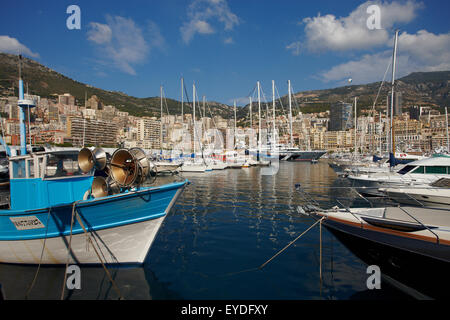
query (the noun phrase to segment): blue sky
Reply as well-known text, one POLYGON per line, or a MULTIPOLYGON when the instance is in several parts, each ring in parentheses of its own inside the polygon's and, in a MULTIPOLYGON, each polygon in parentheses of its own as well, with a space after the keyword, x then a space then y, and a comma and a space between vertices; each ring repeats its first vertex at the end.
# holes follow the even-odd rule
POLYGON ((75 1, 10 1, 3 3, 0 15, 0 52, 21 53, 73 79, 102 89, 121 91, 137 97, 158 96, 161 84, 167 97, 181 100, 180 79, 183 75, 190 99, 194 80, 200 97, 205 95, 207 99, 230 104, 236 99, 239 105, 247 104, 249 94, 259 80, 267 100, 271 100, 271 81, 275 80, 279 95, 287 94, 287 80, 291 80, 294 91, 331 88, 346 85, 348 77, 353 79, 353 84, 366 83, 382 80, 392 53, 392 39, 395 28, 400 28, 398 77, 414 71, 450 70, 450 24, 448 18, 450 2, 446 0, 415 1, 349 1, 253 0, 75 1), (66 27, 67 7, 74 4, 81 8, 81 30, 70 30, 66 27), (369 30, 366 22, 370 15, 366 10, 369 5, 377 5, 380 10, 381 30, 369 30))

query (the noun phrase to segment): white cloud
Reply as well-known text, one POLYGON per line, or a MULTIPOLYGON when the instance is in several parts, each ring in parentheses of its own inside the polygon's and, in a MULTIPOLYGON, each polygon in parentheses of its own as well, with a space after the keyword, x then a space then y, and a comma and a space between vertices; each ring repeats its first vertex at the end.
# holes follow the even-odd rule
POLYGON ((227 37, 229 38, 225 38, 224 41, 225 44, 233 44, 234 42, 233 38, 231 37, 227 37))
POLYGON ((136 73, 133 65, 141 63, 145 61, 152 49, 157 48, 162 50, 165 46, 165 41, 157 25, 150 21, 146 30, 140 27, 131 19, 118 16, 106 16, 107 23, 103 24, 96 22, 89 23, 89 29, 87 33, 87 38, 98 48, 103 63, 110 64, 128 74, 135 75, 136 73))
MULTIPOLYGON (((416 34, 400 33, 398 41, 398 55, 396 73, 396 77, 401 77, 417 71, 443 71, 450 70, 450 33, 437 35, 424 30, 419 30, 416 34)), ((322 80, 326 82, 333 81, 342 81, 351 77, 356 84, 377 81, 381 81, 388 66, 392 58, 392 48, 379 53, 373 54, 367 54, 358 59, 335 66, 321 74, 322 80)), ((393 37, 390 41, 393 46, 393 37)), ((391 78, 389 73, 387 79, 391 78)))
POLYGON ((321 15, 312 18, 310 17, 303 19, 304 29, 306 38, 304 46, 312 52, 325 51, 339 51, 367 49, 385 45, 390 38, 389 31, 394 25, 407 23, 413 20, 417 16, 417 11, 423 7, 422 3, 419 3, 414 0, 410 0, 400 3, 394 1, 390 3, 379 1, 367 1, 359 6, 346 17, 337 17, 333 14, 321 15), (367 20, 370 15, 366 10, 371 5, 376 5, 380 8, 381 30, 370 30, 367 26, 367 20))
POLYGON ((0 52, 15 54, 19 54, 26 55, 31 57, 38 58, 40 54, 32 52, 28 47, 27 47, 21 43, 15 38, 10 37, 5 35, 6 36, 0 36, 0 52))
POLYGON ((291 51, 294 56, 296 56, 300 55, 301 51, 301 43, 300 41, 296 41, 286 46, 286 49, 291 51))
POLYGON ((216 31, 212 24, 218 22, 222 24, 225 31, 231 31, 235 26, 239 24, 239 19, 229 8, 226 0, 194 0, 189 6, 187 11, 188 21, 184 23, 180 28, 180 30, 184 43, 188 44, 196 34, 214 34, 216 31))
POLYGON ((88 31, 87 36, 88 34, 88 40, 92 41, 98 44, 103 44, 108 43, 111 41, 112 37, 112 31, 110 27, 108 25, 94 22, 93 22, 89 24, 90 28, 88 31))

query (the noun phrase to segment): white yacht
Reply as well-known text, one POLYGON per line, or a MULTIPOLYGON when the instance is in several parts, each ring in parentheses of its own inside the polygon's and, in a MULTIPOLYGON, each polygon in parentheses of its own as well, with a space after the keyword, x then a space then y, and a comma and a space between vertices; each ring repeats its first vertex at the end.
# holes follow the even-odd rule
POLYGON ((352 183, 352 185, 359 193, 368 195, 379 196, 384 196, 383 192, 379 191, 380 188, 399 188, 407 186, 427 186, 441 178, 450 178, 450 157, 438 156, 415 161, 405 165, 402 169, 395 171, 372 173, 356 175, 350 175, 347 177, 352 183))
POLYGON ((378 191, 385 193, 388 197, 397 202, 403 204, 413 205, 427 207, 445 208, 450 209, 450 179, 446 178, 442 178, 432 183, 428 186, 396 188, 382 188, 378 191))

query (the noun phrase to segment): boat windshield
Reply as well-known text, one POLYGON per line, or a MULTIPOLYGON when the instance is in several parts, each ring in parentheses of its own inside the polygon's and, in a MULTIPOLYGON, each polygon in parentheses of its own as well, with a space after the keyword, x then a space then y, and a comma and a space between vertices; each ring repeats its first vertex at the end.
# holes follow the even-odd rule
POLYGON ((51 153, 47 155, 47 159, 44 178, 55 178, 72 176, 87 175, 80 170, 78 163, 78 153, 51 153))
POLYGON ((415 166, 408 165, 402 168, 402 169, 398 171, 398 173, 403 175, 411 171, 415 168, 417 167, 415 166))

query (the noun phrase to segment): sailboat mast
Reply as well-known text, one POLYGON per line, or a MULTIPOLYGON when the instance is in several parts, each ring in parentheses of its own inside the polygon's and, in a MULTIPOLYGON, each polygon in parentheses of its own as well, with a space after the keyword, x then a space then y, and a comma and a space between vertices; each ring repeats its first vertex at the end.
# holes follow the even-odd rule
POLYGON ((249 97, 249 101, 250 117, 250 128, 253 129, 252 116, 252 97, 249 97))
POLYGON ((293 140, 292 123, 292 107, 291 90, 291 84, 290 80, 288 80, 288 84, 289 98, 289 117, 290 135, 290 148, 294 147, 293 146, 293 140))
POLYGON ((354 100, 354 155, 356 159, 357 149, 357 97, 355 97, 354 100))
POLYGON ((236 105, 236 100, 234 100, 234 149, 236 149, 236 141, 237 143, 236 134, 237 122, 236 105))
POLYGON ((275 130, 276 130, 275 126, 276 116, 275 112, 276 108, 275 95, 275 82, 276 81, 272 80, 272 89, 273 107, 273 123, 272 140, 272 148, 275 148, 275 130))
POLYGON ((184 80, 182 76, 181 78, 181 113, 182 123, 184 123, 184 80))
POLYGON ((258 123, 259 121, 258 127, 259 125, 258 132, 258 150, 260 154, 261 152, 261 107, 260 90, 260 83, 258 80, 257 84, 258 96, 258 123))
POLYGON ((391 148, 390 152, 391 152, 395 155, 395 148, 394 129, 394 122, 393 120, 394 116, 393 111, 394 113, 394 100, 395 102, 394 95, 395 80, 396 60, 397 51, 398 35, 399 31, 397 30, 396 29, 394 44, 393 58, 392 73, 392 82, 391 103, 390 110, 391 116, 390 120, 391 134, 391 148))
POLYGON ((163 88, 161 84, 160 89, 160 126, 160 147, 161 153, 162 155, 163 135, 163 98, 163 88))
POLYGON ((447 151, 449 154, 450 150, 450 143, 449 139, 448 122, 448 118, 447 107, 445 107, 446 126, 446 133, 447 147, 447 151))
POLYGON ((196 147, 195 149, 196 138, 196 127, 195 110, 195 98, 196 94, 195 83, 194 81, 193 88, 193 126, 194 144, 194 148, 193 146, 194 152, 194 158, 195 156, 196 147))

